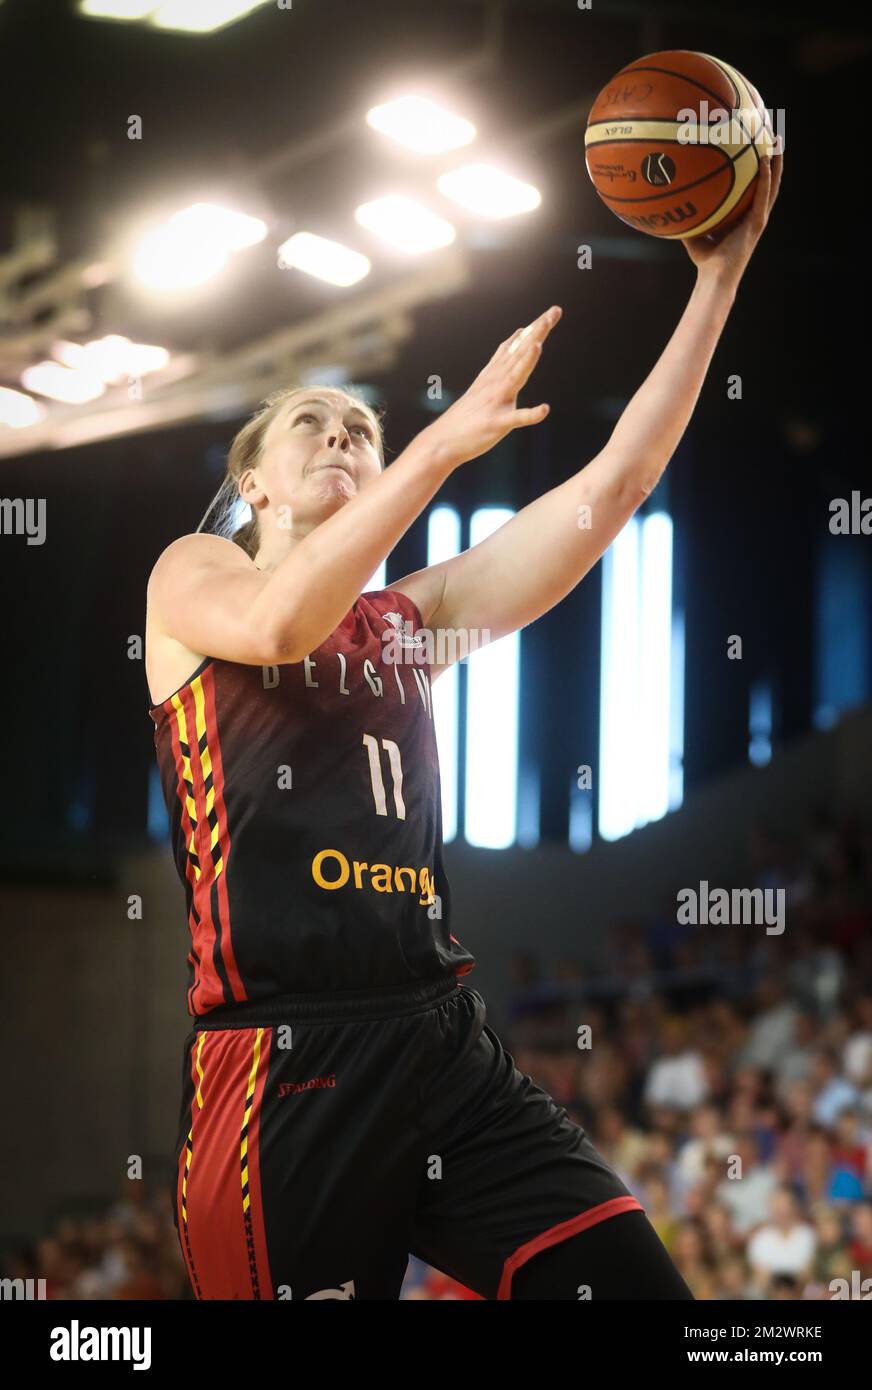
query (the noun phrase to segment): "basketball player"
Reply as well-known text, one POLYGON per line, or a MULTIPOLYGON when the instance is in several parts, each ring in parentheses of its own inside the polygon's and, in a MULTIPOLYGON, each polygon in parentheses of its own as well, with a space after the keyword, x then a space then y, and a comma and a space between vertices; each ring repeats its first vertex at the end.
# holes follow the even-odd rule
POLYGON ((688 1299, 692 1296, 638 1202, 564 1110, 517 1068, 487 1024, 482 996, 463 982, 475 959, 451 931, 451 899, 443 861, 440 785, 430 690, 446 666, 417 650, 426 631, 479 629, 498 639, 545 614, 581 580, 655 485, 687 425, 742 274, 767 219, 780 181, 780 157, 774 174, 764 162, 752 212, 718 244, 684 243, 699 272, 689 305, 661 358, 626 410, 604 450, 576 475, 528 506, 482 544, 375 592, 360 590, 454 470, 485 453, 512 430, 541 422, 549 407, 515 405, 561 312, 554 307, 502 343, 466 393, 384 470, 379 420, 365 404, 338 390, 310 386, 280 393, 245 425, 232 444, 222 496, 250 504, 252 519, 232 536, 194 533, 172 543, 155 564, 148 588, 147 669, 157 754, 190 928, 188 1010, 195 1022, 185 1044, 174 1207, 180 1242, 195 1296, 204 1299, 397 1299, 410 1252, 489 1299, 688 1299), (591 505, 594 529, 577 528, 577 507, 591 505))

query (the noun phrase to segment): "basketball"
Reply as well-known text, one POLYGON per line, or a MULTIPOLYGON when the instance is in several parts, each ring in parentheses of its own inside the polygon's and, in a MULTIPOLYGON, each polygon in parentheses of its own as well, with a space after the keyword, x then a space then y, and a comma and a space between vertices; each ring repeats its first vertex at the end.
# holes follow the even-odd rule
POLYGON ((740 220, 753 200, 761 158, 774 153, 774 135, 770 117, 756 88, 731 64, 699 52, 672 50, 646 55, 623 69, 599 92, 589 115, 585 137, 586 165, 597 194, 611 211, 629 226, 653 236, 670 239, 687 239, 725 230, 740 220))

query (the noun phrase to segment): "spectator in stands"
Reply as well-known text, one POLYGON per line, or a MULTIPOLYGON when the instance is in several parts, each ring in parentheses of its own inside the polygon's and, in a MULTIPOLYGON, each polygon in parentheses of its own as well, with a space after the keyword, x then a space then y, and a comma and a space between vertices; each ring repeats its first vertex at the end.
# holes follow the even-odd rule
POLYGON ((749 1276, 745 1262, 741 1256, 734 1255, 716 1264, 716 1277, 714 1298, 725 1300, 744 1300, 751 1297, 749 1276))
POLYGON ((784 979, 780 975, 770 974, 759 982, 755 996, 756 1013, 750 1028, 748 1038, 739 1055, 738 1063, 772 1070, 793 1045, 795 1029, 799 1011, 795 1003, 787 997, 784 979))
POLYGON ((704 1229, 699 1221, 692 1219, 681 1223, 675 1237, 672 1253, 674 1261, 680 1272, 697 1299, 710 1299, 715 1297, 716 1283, 714 1272, 708 1252, 704 1229))
POLYGON ((831 1183, 831 1195, 833 1200, 856 1201, 863 1197, 867 1177, 870 1136, 858 1109, 849 1107, 841 1111, 835 1125, 835 1134, 831 1152, 834 1171, 831 1183))
POLYGON ((773 1284, 776 1276, 788 1275, 802 1284, 811 1276, 817 1241, 815 1227, 801 1218, 795 1192, 785 1183, 776 1189, 771 1198, 771 1220, 756 1231, 748 1241, 747 1256, 755 1283, 766 1296, 776 1296, 773 1284))
POLYGON ((812 1069, 811 1081, 814 1089, 813 1116, 817 1123, 827 1128, 833 1128, 841 1109, 859 1104, 859 1096, 853 1084, 841 1075, 838 1055, 834 1050, 823 1048, 816 1053, 812 1069))
POLYGON ((853 1019, 853 1027, 842 1053, 842 1066, 847 1079, 857 1087, 858 1091, 868 1096, 868 1109, 872 1110, 872 995, 865 995, 856 1002, 853 1019))
MULTIPOLYGON (((723 1130, 718 1109, 709 1103, 696 1108, 689 1117, 689 1133, 687 1139, 679 1148, 676 1165, 680 1182, 687 1188, 701 1181, 706 1172, 706 1161, 710 1156, 722 1161, 735 1150, 735 1139, 723 1130)), ((721 1173, 725 1165, 721 1163, 721 1173)))
POLYGON ((793 1276, 783 1273, 777 1273, 770 1282, 768 1297, 774 1301, 794 1301, 800 1298, 802 1285, 800 1280, 793 1276))
POLYGON ((812 1112, 813 1090, 810 1082, 798 1081, 790 1084, 783 1099, 783 1122, 776 1149, 776 1162, 784 1181, 798 1183, 804 1171, 809 1137, 813 1128, 812 1112))
POLYGON ((772 1195, 779 1183, 772 1166, 759 1162, 759 1152, 756 1140, 751 1135, 747 1135, 737 1145, 736 1156, 740 1163, 728 1159, 728 1171, 717 1190, 717 1199, 725 1205, 731 1213, 734 1229, 741 1235, 746 1235, 767 1219, 772 1195))
POLYGON ((649 1220, 669 1253, 673 1254, 679 1227, 679 1223, 673 1212, 669 1197, 669 1189, 662 1177, 652 1175, 645 1184, 644 1189, 645 1200, 644 1207, 649 1220))
POLYGON ((853 1268, 858 1268, 861 1277, 872 1276, 872 1200, 865 1199, 855 1205, 850 1214, 850 1230, 849 1249, 853 1268))
POLYGON ((716 1268, 724 1265, 742 1252, 743 1244, 741 1237, 734 1231, 730 1212, 726 1205, 717 1200, 707 1201, 702 1217, 710 1253, 716 1268))
POLYGON ((805 1201, 809 1206, 820 1202, 829 1203, 833 1198, 833 1179, 835 1171, 833 1161, 833 1144, 830 1132, 821 1126, 813 1125, 809 1132, 797 1185, 805 1201))
POLYGON ((628 1185, 636 1176, 641 1162, 647 1152, 647 1139, 643 1131, 627 1123, 616 1104, 604 1107, 598 1117, 596 1129, 592 1136, 593 1142, 610 1165, 628 1185))
POLYGON ((846 1270, 850 1269, 850 1254, 840 1213, 832 1207, 822 1205, 815 1208, 815 1226, 817 1238, 812 1273, 813 1280, 827 1288, 834 1277, 844 1277, 846 1270))
POLYGON ((644 1088, 644 1099, 647 1105, 669 1107, 686 1112, 706 1099, 706 1081, 701 1055, 687 1046, 687 1025, 681 1017, 671 1016, 664 1023, 662 1035, 662 1055, 651 1065, 644 1088))
POLYGON ((783 1099, 793 1082, 810 1079, 816 1051, 816 1043, 818 1031, 816 1019, 810 1011, 804 1010, 795 1014, 794 1029, 790 1046, 780 1057, 776 1058, 773 1069, 775 1074, 775 1090, 778 1098, 783 1099))

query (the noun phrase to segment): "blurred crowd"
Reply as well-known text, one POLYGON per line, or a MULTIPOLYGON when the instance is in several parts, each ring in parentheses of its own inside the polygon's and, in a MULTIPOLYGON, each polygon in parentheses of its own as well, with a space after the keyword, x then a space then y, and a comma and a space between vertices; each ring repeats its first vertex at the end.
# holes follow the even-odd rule
POLYGON ((678 926, 675 898, 646 920, 620 923, 607 934, 601 962, 594 971, 569 958, 548 967, 529 953, 516 957, 512 1021, 503 1038, 518 1065, 565 1107, 639 1200, 697 1299, 829 1299, 836 1292, 872 1297, 872 827, 854 815, 838 819, 821 811, 799 844, 784 844, 758 828, 751 834, 747 865, 738 887, 784 890, 785 928, 781 936, 751 924, 678 926))
POLYGON ((103 1300, 174 1300, 192 1296, 173 1220, 169 1179, 151 1191, 143 1180, 125 1179, 117 1200, 103 1209, 74 1214, 67 1212, 58 1217, 47 1234, 30 1245, 11 1245, 3 1252, 2 1275, 10 1279, 43 1279, 46 1299, 103 1300))
MULTIPOLYGON (((565 1107, 636 1196, 698 1299, 830 1299, 837 1290, 847 1297, 872 1296, 872 827, 852 815, 839 819, 821 812, 800 844, 785 845, 759 829, 752 833, 742 886, 785 891, 786 925, 782 935, 767 934, 763 924, 678 926, 674 898, 645 920, 618 923, 606 936, 596 968, 569 957, 549 964, 528 953, 515 957, 510 1020, 502 1035, 518 1066, 565 1107)), ((104 1211, 61 1215, 41 1240, 3 1251, 3 1277, 44 1279, 49 1299, 179 1299, 192 1297, 173 1222, 168 1177, 150 1192, 143 1182, 127 1181, 114 1204, 104 1211)), ((404 1299, 463 1299, 477 1296, 412 1257, 402 1293, 404 1299)))

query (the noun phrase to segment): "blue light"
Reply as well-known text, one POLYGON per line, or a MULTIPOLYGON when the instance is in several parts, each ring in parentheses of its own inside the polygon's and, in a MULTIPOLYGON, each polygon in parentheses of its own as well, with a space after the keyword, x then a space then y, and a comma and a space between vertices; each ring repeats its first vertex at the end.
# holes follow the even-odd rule
POLYGON ((772 760, 772 686, 770 681, 760 680, 752 685, 750 693, 749 726, 749 759, 754 766, 764 766, 772 760))
POLYGON ((656 510, 643 519, 632 517, 603 557, 599 815, 599 834, 612 841, 663 816, 682 801, 684 623, 673 616, 673 524, 667 513, 656 510))
MULTIPOLYGON (((517 806, 520 640, 516 630, 472 653, 467 670, 467 692, 465 814, 464 834, 468 843, 479 847, 506 848, 515 842, 517 829, 517 806)), ((471 518, 470 542, 473 546, 482 542, 515 514, 510 508, 491 507, 478 509, 471 518)), ((473 648, 473 634, 469 634, 470 652, 473 648)))
POLYGON ((823 729, 833 727, 842 713, 866 702, 870 697, 870 669, 872 665, 872 627, 869 622, 872 593, 865 550, 846 536, 828 537, 819 560, 817 583, 815 625, 816 675, 815 725, 823 729))
POLYGON ((170 827, 165 803, 163 797, 159 769, 156 763, 150 766, 148 788, 147 826, 148 835, 154 839, 163 841, 168 837, 170 827))
MULTIPOLYGON (((443 841, 448 842, 456 837, 458 824, 459 685, 459 668, 456 662, 442 673, 432 688, 434 722, 439 756, 442 803, 443 841)), ((459 554, 461 533, 459 513, 453 507, 441 505, 432 510, 428 517, 427 548, 427 566, 441 563, 459 554)))

